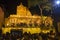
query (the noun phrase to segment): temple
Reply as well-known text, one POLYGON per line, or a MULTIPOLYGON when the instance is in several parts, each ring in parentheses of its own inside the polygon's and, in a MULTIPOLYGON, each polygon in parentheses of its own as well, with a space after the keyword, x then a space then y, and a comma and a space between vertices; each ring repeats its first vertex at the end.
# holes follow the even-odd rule
POLYGON ((5 20, 5 28, 3 30, 5 34, 6 32, 10 32, 10 30, 12 30, 12 29, 23 29, 23 34, 25 32, 29 33, 30 32, 31 34, 34 34, 34 33, 40 33, 41 31, 45 33, 49 32, 50 30, 52 30, 52 26, 53 26, 53 19, 50 16, 43 16, 42 17, 35 14, 35 15, 32 15, 28 8, 23 5, 22 5, 22 3, 19 6, 17 6, 17 14, 10 15, 8 18, 6 18, 6 20, 5 20), (43 28, 41 27, 42 23, 46 26, 43 28), (46 29, 48 29, 47 31, 46 29), (43 29, 45 29, 43 30, 43 29), (49 21, 49 22, 48 21, 49 21), (47 26, 48 26, 48 27, 47 26), (8 28, 9 28, 9 29, 8 28), (8 29, 8 30, 7 30, 8 29))

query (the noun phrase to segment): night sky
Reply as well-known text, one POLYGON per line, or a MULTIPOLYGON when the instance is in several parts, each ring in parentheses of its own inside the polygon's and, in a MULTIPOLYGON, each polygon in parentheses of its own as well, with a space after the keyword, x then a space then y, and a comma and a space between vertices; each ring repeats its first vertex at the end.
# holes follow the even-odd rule
MULTIPOLYGON (((20 5, 21 1, 22 2, 24 6, 28 7, 28 1, 26 0, 0 0, 0 4, 4 5, 5 13, 5 17, 7 17, 11 14, 16 14, 17 6, 20 5)), ((53 15, 59 17, 60 17, 60 7, 57 8, 53 10, 53 15)), ((38 16, 40 12, 38 8, 35 6, 35 8, 33 10, 37 11, 34 13, 38 13, 38 16)), ((34 11, 30 10, 31 11, 33 12, 34 11)), ((29 2, 32 3, 34 2, 29 2)), ((29 8, 31 9, 31 7, 29 8)), ((45 13, 44 12, 44 14, 45 14, 45 13)))
POLYGON ((1 3, 4 7, 5 13, 5 17, 7 17, 11 14, 16 14, 17 6, 20 5, 21 1, 22 2, 24 6, 28 7, 28 2, 24 0, 0 0, 0 5, 1 3))

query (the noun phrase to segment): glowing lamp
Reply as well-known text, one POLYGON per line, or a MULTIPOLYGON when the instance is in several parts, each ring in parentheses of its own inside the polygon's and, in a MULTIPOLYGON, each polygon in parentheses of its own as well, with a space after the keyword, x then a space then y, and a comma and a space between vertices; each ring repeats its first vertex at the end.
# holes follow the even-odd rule
POLYGON ((60 1, 56 1, 56 4, 60 4, 60 1))

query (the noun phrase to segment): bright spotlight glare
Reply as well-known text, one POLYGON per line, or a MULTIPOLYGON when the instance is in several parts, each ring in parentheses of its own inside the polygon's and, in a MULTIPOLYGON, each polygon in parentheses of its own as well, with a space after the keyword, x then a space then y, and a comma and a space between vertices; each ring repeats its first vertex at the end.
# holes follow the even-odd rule
POLYGON ((56 1, 56 4, 60 4, 60 1, 56 1))

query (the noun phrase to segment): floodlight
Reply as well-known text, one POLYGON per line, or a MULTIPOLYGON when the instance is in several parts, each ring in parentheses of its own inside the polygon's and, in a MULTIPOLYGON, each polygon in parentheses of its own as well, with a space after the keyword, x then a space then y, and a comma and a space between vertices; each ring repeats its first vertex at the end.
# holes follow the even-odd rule
POLYGON ((60 4, 60 1, 56 1, 56 4, 60 4))

